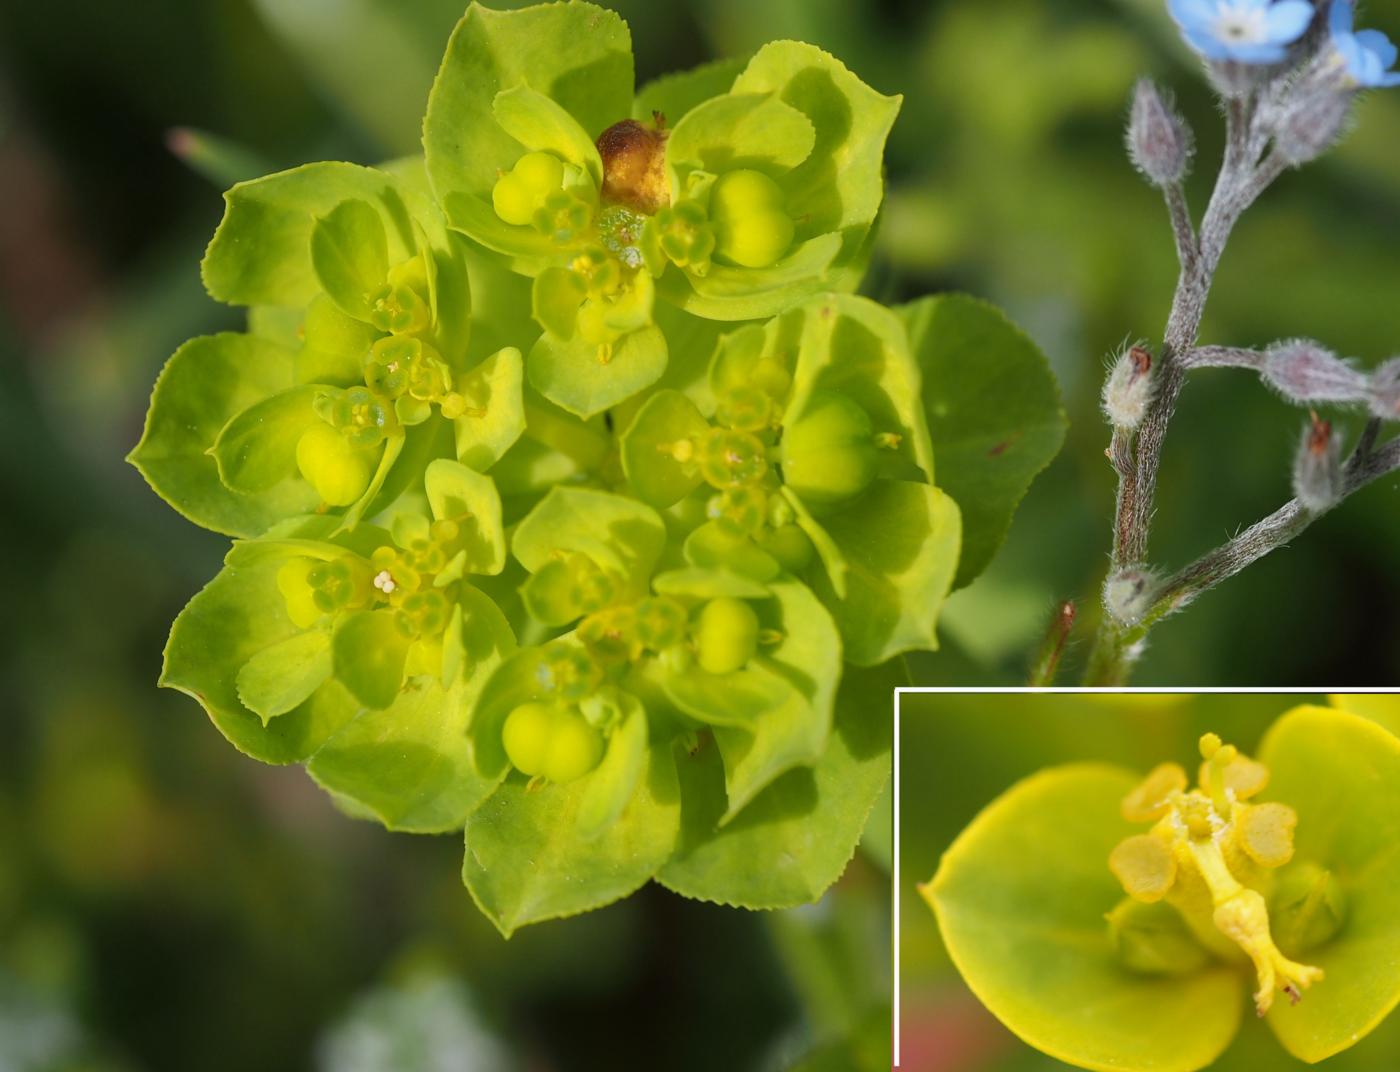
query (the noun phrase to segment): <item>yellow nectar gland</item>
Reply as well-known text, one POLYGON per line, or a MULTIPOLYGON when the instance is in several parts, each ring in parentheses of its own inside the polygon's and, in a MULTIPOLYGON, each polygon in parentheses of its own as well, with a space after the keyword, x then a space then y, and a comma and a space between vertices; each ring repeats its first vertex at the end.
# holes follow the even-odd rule
POLYGON ((1218 947, 1220 934, 1244 952, 1254 965, 1259 985, 1253 999, 1260 1017, 1271 1008, 1275 991, 1284 991, 1295 1004, 1305 989, 1323 977, 1323 970, 1286 959, 1272 940, 1265 897, 1245 883, 1260 876, 1260 869, 1278 868, 1292 859, 1296 812, 1280 803, 1245 803, 1264 789, 1268 778, 1267 769, 1210 733, 1200 739, 1201 763, 1197 788, 1188 790, 1186 772, 1176 764, 1159 765, 1121 804, 1122 816, 1130 822, 1154 822, 1151 832, 1123 840, 1110 855, 1109 866, 1132 898, 1149 904, 1164 899, 1178 909, 1204 945, 1218 947))

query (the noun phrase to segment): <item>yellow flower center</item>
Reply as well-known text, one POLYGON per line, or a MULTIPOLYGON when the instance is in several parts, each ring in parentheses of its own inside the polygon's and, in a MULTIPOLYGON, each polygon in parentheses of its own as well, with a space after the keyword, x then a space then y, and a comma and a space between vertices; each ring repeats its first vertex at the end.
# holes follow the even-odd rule
POLYGON ((1176 764, 1161 764, 1122 803, 1122 815, 1131 822, 1153 822, 1151 832, 1126 839, 1113 850, 1108 863, 1130 897, 1147 904, 1164 899, 1179 911, 1203 945, 1225 955, 1235 947, 1252 961, 1259 983, 1254 999, 1259 1016, 1269 1011, 1276 991, 1283 991, 1296 1003, 1304 990, 1324 976, 1321 969, 1290 960, 1279 951, 1271 935, 1268 910, 1263 895, 1253 886, 1292 858, 1296 812, 1281 803, 1246 803, 1267 786, 1268 770, 1210 733, 1199 740, 1202 759, 1197 788, 1188 790, 1186 772, 1176 764))

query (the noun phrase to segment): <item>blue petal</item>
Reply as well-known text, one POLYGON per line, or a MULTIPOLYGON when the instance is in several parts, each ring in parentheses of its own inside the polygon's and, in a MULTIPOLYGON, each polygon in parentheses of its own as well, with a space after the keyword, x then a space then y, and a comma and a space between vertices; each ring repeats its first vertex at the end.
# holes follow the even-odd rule
POLYGON ((1391 87, 1400 86, 1400 73, 1389 73, 1382 76, 1379 85, 1381 87, 1391 87))
POLYGON ((1219 5, 1213 0, 1168 0, 1168 10, 1181 27, 1201 31, 1206 30, 1215 18, 1219 5))
POLYGON ((1398 55, 1396 47, 1383 32, 1369 29, 1357 32, 1354 36, 1361 48, 1377 56, 1383 69, 1388 69, 1394 65, 1398 55))
POLYGON ((1358 79, 1362 84, 1374 86, 1379 84, 1383 77, 1385 72, 1377 56, 1371 52, 1363 50, 1360 53, 1362 64, 1362 73, 1358 79))
POLYGON ((1281 0, 1269 9, 1267 16, 1267 23, 1271 40, 1279 44, 1288 44, 1296 40, 1306 31, 1314 16, 1314 7, 1306 0, 1281 0))
POLYGON ((1279 62, 1287 58, 1287 49, 1281 45, 1269 43, 1231 45, 1228 50, 1229 58, 1244 64, 1270 64, 1279 62))
POLYGON ((1354 35, 1350 34, 1332 36, 1332 46, 1342 59, 1351 77, 1360 82, 1364 71, 1364 54, 1354 35))
POLYGON ((1232 58, 1230 50, 1220 41, 1209 33, 1194 27, 1183 27, 1183 35, 1187 42, 1206 58, 1211 60, 1222 61, 1232 58))
POLYGON ((1329 29, 1333 37, 1338 37, 1350 35, 1354 24, 1354 11, 1351 0, 1332 0, 1329 11, 1329 29))

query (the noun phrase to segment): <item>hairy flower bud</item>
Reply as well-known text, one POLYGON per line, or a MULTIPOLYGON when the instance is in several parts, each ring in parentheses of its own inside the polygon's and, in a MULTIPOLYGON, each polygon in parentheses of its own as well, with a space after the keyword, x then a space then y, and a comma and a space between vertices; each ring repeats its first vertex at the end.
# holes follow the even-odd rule
POLYGON ((1116 429, 1134 430, 1140 424, 1152 396, 1154 385, 1151 353, 1142 347, 1134 345, 1119 356, 1105 383, 1102 398, 1102 408, 1111 425, 1116 429))
POLYGON ((1341 438, 1334 433, 1330 422, 1320 419, 1314 414, 1305 430, 1294 464, 1293 481, 1295 496, 1306 509, 1315 513, 1321 513, 1336 505, 1343 493, 1343 478, 1341 460, 1341 438))
POLYGON ((1127 133, 1127 148, 1133 164, 1156 187, 1166 187, 1180 182, 1186 175, 1193 148, 1193 134, 1182 117, 1166 102, 1153 82, 1143 78, 1136 85, 1127 133))
POLYGON ((1273 136, 1275 150, 1294 167, 1306 164, 1332 148, 1344 133, 1356 92, 1338 81, 1334 71, 1322 69, 1303 76, 1283 95, 1268 105, 1264 119, 1273 136))
POLYGON ((1103 594, 1104 606, 1114 618, 1123 624, 1131 626, 1137 624, 1148 611, 1157 592, 1159 581, 1156 575, 1149 570, 1130 567, 1111 573, 1104 583, 1103 594))
POLYGON ((1297 403, 1366 401, 1368 397, 1368 376, 1312 340, 1299 339, 1280 343, 1269 349, 1261 373, 1266 382, 1286 398, 1297 403))
POLYGON ((1400 420, 1400 356, 1385 362, 1374 370, 1369 380, 1368 402, 1371 413, 1382 420, 1393 421, 1400 420))

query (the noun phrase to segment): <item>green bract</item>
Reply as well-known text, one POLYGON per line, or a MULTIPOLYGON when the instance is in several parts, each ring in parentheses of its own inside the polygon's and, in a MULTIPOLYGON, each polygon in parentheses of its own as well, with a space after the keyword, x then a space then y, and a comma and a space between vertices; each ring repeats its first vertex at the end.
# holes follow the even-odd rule
POLYGON ((512 268, 533 278, 533 316, 542 331, 527 359, 529 381, 547 398, 582 417, 593 415, 660 379, 668 362, 667 338, 654 322, 657 297, 700 317, 734 321, 770 316, 815 292, 854 284, 882 197, 882 152, 900 100, 875 93, 829 54, 796 42, 769 43, 739 71, 711 66, 684 81, 643 88, 634 103, 630 34, 618 15, 580 2, 498 12, 473 4, 456 30, 430 97, 423 135, 428 174, 451 226, 509 259, 512 268))
POLYGON ((898 108, 820 50, 786 41, 633 91, 629 32, 616 14, 574 2, 497 12, 473 4, 453 34, 423 122, 424 157, 373 167, 321 162, 234 186, 202 269, 211 296, 248 309, 248 331, 190 340, 162 371, 133 461, 161 497, 199 525, 237 538, 221 571, 178 617, 167 649, 162 683, 190 693, 237 748, 268 763, 301 763, 347 812, 408 831, 466 830, 465 883, 500 930, 607 904, 653 878, 689 896, 762 909, 813 900, 842 872, 889 771, 889 693, 904 677, 896 656, 936 647, 935 621, 950 586, 982 568, 1028 481, 1056 450, 1063 423, 1042 357, 994 311, 964 298, 936 298, 896 312, 854 295, 882 198, 881 148, 898 108), (935 443, 962 454, 959 499, 976 522, 977 562, 958 573, 963 511, 935 481, 935 443), (971 454, 1011 434, 1008 413, 1037 431, 1010 450, 971 454), (994 398, 996 382, 1024 385, 1008 412, 994 398))
POLYGON ((1265 735, 1256 763, 1208 734, 1203 740, 1199 790, 1186 791, 1190 777, 1176 764, 1162 764, 1144 779, 1126 770, 1092 764, 1053 768, 1020 782, 982 812, 949 849, 932 881, 921 889, 936 913, 951 956, 969 985, 993 1013, 1030 1044, 1063 1061, 1091 1069, 1189 1071, 1212 1063, 1236 1035, 1247 989, 1283 1047, 1303 1061, 1316 1062, 1355 1044, 1400 1003, 1398 899, 1400 887, 1400 740, 1366 718, 1327 708, 1298 707, 1283 715, 1265 735))

